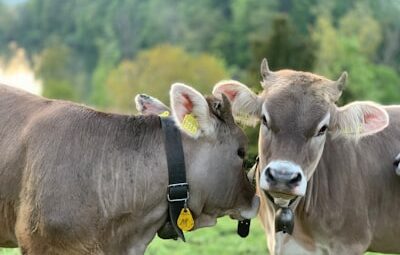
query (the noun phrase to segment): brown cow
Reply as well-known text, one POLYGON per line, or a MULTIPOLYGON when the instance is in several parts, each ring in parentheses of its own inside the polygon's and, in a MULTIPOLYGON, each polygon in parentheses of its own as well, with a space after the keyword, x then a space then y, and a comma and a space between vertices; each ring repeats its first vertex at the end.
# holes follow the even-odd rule
MULTIPOLYGON (((0 247, 20 247, 25 255, 143 254, 148 244, 167 219, 167 203, 166 194, 168 182, 167 165, 159 116, 130 116, 99 112, 83 106, 64 101, 45 99, 1 84, 0 89, 0 221, 0 247)), ((211 97, 206 99, 191 87, 176 83, 171 90, 171 108, 177 126, 181 129, 186 165, 187 180, 190 186, 190 197, 188 204, 195 218, 195 228, 214 225, 217 217, 228 214, 235 218, 248 218, 257 215, 258 200, 242 169, 243 158, 241 153, 247 144, 243 131, 234 123, 229 102, 211 97), (183 116, 190 113, 198 122, 198 129, 188 133, 182 125, 183 116)))
POLYGON ((262 64, 263 90, 258 96, 242 84, 234 81, 223 82, 215 87, 214 94, 226 93, 233 103, 232 107, 237 116, 248 122, 261 121, 259 141, 260 164, 257 189, 262 198, 260 216, 266 230, 268 246, 272 254, 363 254, 366 250, 395 253, 400 252, 400 243, 397 239, 400 235, 400 179, 396 177, 392 165, 400 144, 400 106, 383 107, 371 102, 356 102, 340 107, 334 103, 340 98, 348 74, 344 73, 336 82, 315 74, 290 70, 270 71, 265 59, 262 64), (291 201, 295 201, 290 206, 295 212, 294 232, 292 236, 280 232, 275 235, 275 208, 288 206, 291 201))

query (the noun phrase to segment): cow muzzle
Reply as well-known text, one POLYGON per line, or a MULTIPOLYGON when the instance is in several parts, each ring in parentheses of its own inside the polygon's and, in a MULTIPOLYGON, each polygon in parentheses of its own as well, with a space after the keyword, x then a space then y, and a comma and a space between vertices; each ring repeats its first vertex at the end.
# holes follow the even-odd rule
POLYGON ((290 200, 296 197, 305 195, 307 183, 306 179, 301 167, 293 162, 280 160, 272 161, 265 167, 260 176, 260 188, 269 193, 273 197, 277 199, 286 200, 290 200))

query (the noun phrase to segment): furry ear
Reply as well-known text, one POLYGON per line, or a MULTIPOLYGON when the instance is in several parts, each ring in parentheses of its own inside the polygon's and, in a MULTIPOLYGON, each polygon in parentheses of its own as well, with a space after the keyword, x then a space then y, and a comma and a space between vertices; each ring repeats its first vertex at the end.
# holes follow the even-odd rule
POLYGON ((357 139, 361 137, 371 135, 381 131, 387 127, 389 123, 389 117, 385 109, 381 106, 372 102, 354 102, 339 108, 337 110, 332 121, 332 127, 335 135, 339 136, 343 135, 348 137, 357 139))
POLYGON ((152 115, 150 114, 157 115, 163 114, 166 112, 170 113, 170 109, 159 100, 153 97, 149 96, 145 94, 138 94, 135 98, 136 108, 139 113, 143 115, 152 115))
POLYGON ((201 136, 213 136, 215 133, 215 128, 216 124, 210 113, 210 109, 206 100, 198 91, 186 85, 180 83, 176 83, 172 85, 170 92, 172 114, 178 127, 184 132, 193 138, 197 138, 201 136))
POLYGON ((213 91, 213 95, 221 98, 221 94, 225 94, 230 101, 232 105, 232 112, 236 120, 246 125, 255 126, 259 120, 261 112, 262 100, 252 91, 245 85, 237 81, 231 80, 226 81, 221 81, 215 85, 213 91))

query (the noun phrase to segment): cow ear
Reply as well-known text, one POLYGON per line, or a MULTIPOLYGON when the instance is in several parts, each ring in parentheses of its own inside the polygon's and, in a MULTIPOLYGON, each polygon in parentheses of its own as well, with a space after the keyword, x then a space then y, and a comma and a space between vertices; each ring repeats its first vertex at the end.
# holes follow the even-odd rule
POLYGON ((245 85, 237 81, 231 80, 226 81, 222 81, 218 83, 214 86, 213 95, 217 97, 221 97, 221 94, 225 94, 230 101, 232 105, 232 112, 236 120, 246 125, 255 126, 260 118, 261 112, 262 100, 252 91, 245 85))
POLYGON ((359 138, 365 136, 371 135, 381 131, 387 127, 389 123, 389 117, 385 109, 381 106, 372 102, 354 102, 337 109, 337 111, 334 115, 332 122, 332 128, 335 134, 339 136, 342 135, 352 138, 359 138))
POLYGON ((145 94, 138 94, 135 98, 135 102, 137 111, 141 114, 144 115, 152 115, 150 114, 158 115, 163 114, 168 116, 170 111, 168 107, 159 100, 153 97, 149 96, 145 94))
POLYGON ((192 88, 186 85, 180 83, 176 83, 172 85, 170 92, 172 114, 178 127, 184 132, 193 138, 197 138, 201 136, 212 136, 215 132, 215 120, 211 117, 210 112, 209 106, 206 100, 199 92, 192 88))

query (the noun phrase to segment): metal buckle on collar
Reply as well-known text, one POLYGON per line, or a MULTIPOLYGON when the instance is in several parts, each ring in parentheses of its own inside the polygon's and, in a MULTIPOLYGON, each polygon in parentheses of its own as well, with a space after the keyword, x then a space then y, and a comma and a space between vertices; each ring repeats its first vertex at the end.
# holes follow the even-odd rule
POLYGON ((188 183, 175 183, 177 184, 172 184, 168 185, 168 189, 167 198, 169 202, 179 202, 184 201, 186 202, 189 198, 189 194, 188 183), (186 187, 187 189, 186 193, 186 197, 182 198, 174 198, 176 199, 170 198, 171 192, 174 188, 178 188, 179 187, 186 187))

